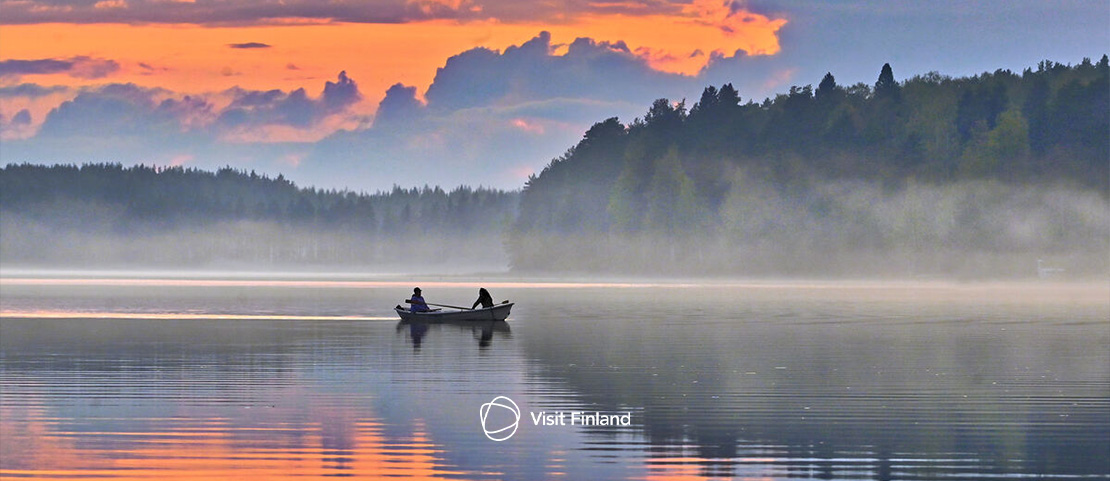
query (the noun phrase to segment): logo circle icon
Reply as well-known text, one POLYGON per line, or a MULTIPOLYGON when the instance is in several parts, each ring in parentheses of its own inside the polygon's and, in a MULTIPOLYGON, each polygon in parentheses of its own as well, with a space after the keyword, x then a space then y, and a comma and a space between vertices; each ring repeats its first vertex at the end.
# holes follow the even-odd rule
POLYGON ((512 437, 515 433, 519 424, 520 416, 520 411, 517 405, 509 398, 505 396, 497 396, 490 402, 483 404, 480 409, 480 417, 484 433, 490 440, 499 442, 504 441, 512 437), (504 426, 491 426, 487 425, 487 420, 491 409, 496 408, 505 409, 512 413, 512 422, 504 426))

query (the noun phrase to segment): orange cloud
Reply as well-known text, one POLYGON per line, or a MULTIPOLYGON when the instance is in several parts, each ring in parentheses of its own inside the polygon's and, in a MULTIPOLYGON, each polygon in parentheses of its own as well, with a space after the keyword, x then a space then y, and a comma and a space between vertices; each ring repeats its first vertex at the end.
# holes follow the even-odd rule
MULTIPOLYGON (((521 43, 543 29, 552 32, 554 43, 567 43, 581 36, 612 42, 622 41, 660 71, 693 75, 706 65, 712 51, 729 56, 739 50, 751 55, 770 55, 779 52, 778 32, 787 22, 735 8, 723 0, 697 0, 676 12, 639 15, 595 13, 568 17, 566 22, 555 24, 490 21, 463 22, 444 20, 399 24, 344 24, 240 27, 206 27, 166 24, 125 25, 117 24, 41 24, 4 26, 7 42, 0 43, 0 59, 68 58, 80 55, 114 59, 127 67, 112 79, 150 87, 159 86, 179 91, 218 90, 229 87, 295 89, 303 84, 301 77, 288 82, 288 64, 295 64, 309 77, 328 78, 345 69, 371 93, 382 92, 397 81, 424 90, 447 57, 480 45, 499 50, 521 43), (225 48, 241 42, 245 36, 255 43, 273 46, 264 52, 225 48), (154 74, 138 65, 167 65, 170 70, 154 74), (228 65, 245 74, 227 80, 223 67, 228 65)), ((475 9, 470 0, 409 0, 421 8, 475 9)), ((103 0, 104 7, 126 7, 124 0, 103 0)))
POLYGON ((542 135, 545 131, 544 127, 539 121, 522 118, 516 118, 511 121, 513 126, 518 129, 530 133, 542 135))
MULTIPOLYGON (((357 82, 365 98, 351 110, 362 115, 372 114, 390 86, 399 83, 416 87, 419 100, 448 57, 479 46, 501 51, 530 39, 542 30, 551 31, 552 45, 565 45, 582 36, 623 46, 655 70, 695 76, 716 56, 729 57, 739 50, 749 55, 773 55, 781 49, 777 33, 787 22, 744 10, 725 0, 697 0, 689 4, 652 10, 640 4, 619 1, 590 4, 594 13, 578 14, 569 11, 561 23, 438 20, 396 24, 342 23, 281 26, 220 27, 174 24, 36 24, 3 26, 6 42, 0 42, 0 60, 92 58, 111 62, 119 67, 100 77, 64 72, 24 75, 17 81, 74 87, 127 82, 146 88, 162 88, 185 94, 214 93, 233 87, 256 90, 308 88, 310 97, 318 95, 320 86, 343 69, 357 82), (270 47, 263 49, 227 48, 245 41, 270 47)), ((264 131, 228 133, 239 141, 319 139, 328 131, 296 132, 283 128, 269 128, 264 131)), ((472 0, 408 0, 411 7, 468 11, 479 8, 472 0)), ((34 105, 0 100, 0 112, 9 117, 30 106, 34 124, 40 123, 48 110, 41 99, 34 105)), ((101 0, 101 8, 128 9, 127 0, 101 0)), ((334 120, 329 125, 335 128, 354 128, 358 122, 334 120)), ((15 80, 0 78, 0 86, 14 85, 15 80)), ((54 95, 55 106, 65 99, 54 95)))
POLYGON ((20 112, 25 110, 30 114, 31 122, 24 126, 16 126, 8 125, 8 128, 0 129, 0 140, 5 141, 23 139, 33 136, 38 130, 48 113, 63 102, 72 98, 74 94, 65 90, 60 90, 41 96, 31 97, 11 96, 0 97, 0 116, 9 120, 20 112))
POLYGON ((415 6, 423 13, 430 16, 434 15, 438 10, 443 9, 459 12, 465 11, 472 12, 482 12, 482 7, 473 3, 471 0, 406 0, 406 4, 415 6))
POLYGON ((787 85, 793 78, 797 72, 797 68, 789 68, 775 71, 763 84, 763 88, 767 90, 773 90, 787 85))
POLYGON ((580 36, 588 36, 599 40, 622 41, 631 46, 636 54, 647 61, 654 69, 666 72, 695 75, 708 64, 711 57, 710 52, 729 57, 739 50, 749 55, 774 55, 780 51, 778 32, 788 21, 784 19, 772 19, 762 15, 731 7, 731 2, 716 0, 696 0, 676 15, 659 14, 638 16, 616 15, 592 15, 584 17, 572 25, 551 27, 550 31, 557 38, 564 38, 581 31, 580 36))
POLYGON ((187 165, 195 160, 194 156, 190 154, 181 154, 171 158, 168 162, 170 166, 178 167, 187 165))
POLYGON ((93 6, 93 8, 98 9, 109 9, 126 8, 129 6, 125 0, 102 0, 97 2, 93 6))

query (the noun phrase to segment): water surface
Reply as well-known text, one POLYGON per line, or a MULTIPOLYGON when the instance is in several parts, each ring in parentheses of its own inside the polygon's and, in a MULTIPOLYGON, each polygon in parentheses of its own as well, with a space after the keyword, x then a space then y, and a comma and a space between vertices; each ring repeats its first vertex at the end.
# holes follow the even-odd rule
POLYGON ((0 284, 0 476, 59 479, 241 478, 268 479, 343 476, 449 479, 971 479, 1006 478, 1107 479, 1110 472, 1110 288, 1103 283, 962 284, 958 283, 560 283, 500 280, 466 283, 432 278, 405 280, 94 278, 79 276, 53 279, 5 278, 0 284), (508 324, 415 326, 398 323, 390 309, 409 293, 417 281, 430 302, 470 305, 479 285, 517 303, 508 324), (478 410, 498 395, 510 397, 523 413, 517 432, 503 443, 488 440, 478 410), (531 413, 630 413, 629 426, 536 426, 531 413))

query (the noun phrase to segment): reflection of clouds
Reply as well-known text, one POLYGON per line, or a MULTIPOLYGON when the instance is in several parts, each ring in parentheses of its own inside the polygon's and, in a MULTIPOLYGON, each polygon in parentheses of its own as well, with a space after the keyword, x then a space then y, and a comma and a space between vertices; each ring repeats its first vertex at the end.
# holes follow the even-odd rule
POLYGON ((4 454, 0 475, 41 477, 111 477, 119 479, 154 479, 181 477, 200 479, 283 479, 342 475, 428 479, 458 479, 458 474, 441 457, 446 448, 430 438, 420 418, 397 418, 387 426, 374 412, 372 389, 384 387, 388 381, 359 375, 359 362, 346 356, 313 356, 278 362, 297 340, 280 335, 276 338, 287 343, 273 350, 267 335, 215 340, 208 328, 194 331, 190 349, 183 357, 176 352, 173 331, 156 329, 162 341, 131 345, 127 334, 112 336, 66 350, 65 358, 81 359, 76 367, 64 358, 40 363, 34 349, 5 349, 3 399, 0 408, 0 448, 4 454), (249 354, 235 347, 244 341, 253 346, 249 354), (317 371, 317 360, 331 366, 317 371), (212 342, 223 346, 210 352, 212 342), (102 353, 95 346, 111 349, 102 353))
POLYGON ((13 389, 7 386, 0 390, 0 468, 0 476, 15 476, 28 474, 45 466, 61 469, 95 468, 108 464, 108 460, 92 456, 83 456, 77 445, 77 437, 59 435, 56 431, 57 423, 42 394, 32 393, 36 390, 44 390, 48 383, 24 378, 20 384, 28 393, 15 397, 13 389))
POLYGON ((205 479, 281 479, 329 476, 398 477, 408 479, 458 479, 466 474, 446 465, 441 455, 445 448, 431 440, 420 422, 415 423, 413 432, 401 438, 387 437, 379 420, 350 412, 315 412, 306 423, 289 422, 295 417, 288 410, 257 408, 238 411, 270 413, 259 416, 206 417, 212 413, 183 411, 173 417, 147 420, 148 426, 100 425, 101 431, 66 430, 71 427, 81 428, 82 420, 59 418, 49 415, 45 409, 22 405, 0 407, 0 447, 4 455, 1 473, 12 476, 51 477, 108 477, 127 480, 176 478, 205 479))
MULTIPOLYGON (((1106 404, 1072 401, 1101 399, 1107 373, 1098 333, 1106 317, 1105 284, 827 282, 656 283, 480 283, 523 305, 511 337, 497 337, 489 350, 477 350, 471 330, 447 326, 428 335, 418 356, 390 323, 244 319, 140 318, 110 322, 84 318, 67 323, 25 322, 4 312, 0 377, 0 443, 4 475, 107 476, 135 479, 170 477, 276 479, 348 474, 367 477, 542 479, 701 479, 705 477, 787 477, 798 473, 850 478, 891 468, 891 456, 915 456, 905 473, 927 477, 1038 468, 1035 449, 1060 457, 1044 469, 1070 464, 1096 473, 1105 445, 1106 404), (634 407, 634 428, 616 432, 607 429, 537 428, 523 413, 551 409, 603 411, 634 407), (523 424, 510 442, 496 443, 483 438, 477 410, 497 394, 511 397, 521 407, 523 424), (1023 439, 996 459, 994 448, 1009 439, 1023 439)), ((262 280, 64 279, 49 281, 75 292, 130 292, 123 305, 134 306, 160 286, 195 308, 226 307, 224 296, 313 292, 295 302, 299 309, 319 297, 334 306, 336 291, 361 300, 343 308, 376 304, 411 289, 411 281, 374 284, 303 280, 275 284, 262 280), (185 287, 215 289, 201 296, 185 287)), ((471 295, 478 283, 446 281, 419 284, 444 299, 471 295)), ((48 284, 7 278, 0 284, 9 296, 23 286, 40 293, 48 284)))

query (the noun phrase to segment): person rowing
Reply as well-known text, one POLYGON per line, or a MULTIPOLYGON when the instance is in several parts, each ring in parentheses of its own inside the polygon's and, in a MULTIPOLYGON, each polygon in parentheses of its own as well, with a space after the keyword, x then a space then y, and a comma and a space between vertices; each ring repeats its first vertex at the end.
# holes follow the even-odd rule
POLYGON ((422 292, 419 287, 415 287, 411 298, 406 300, 406 303, 410 304, 410 312, 426 312, 431 310, 421 294, 422 292))
POLYGON ((484 308, 490 308, 494 306, 494 302, 492 297, 488 291, 484 288, 479 288, 479 295, 478 299, 474 302, 471 308, 472 309, 476 308, 480 304, 484 308))

